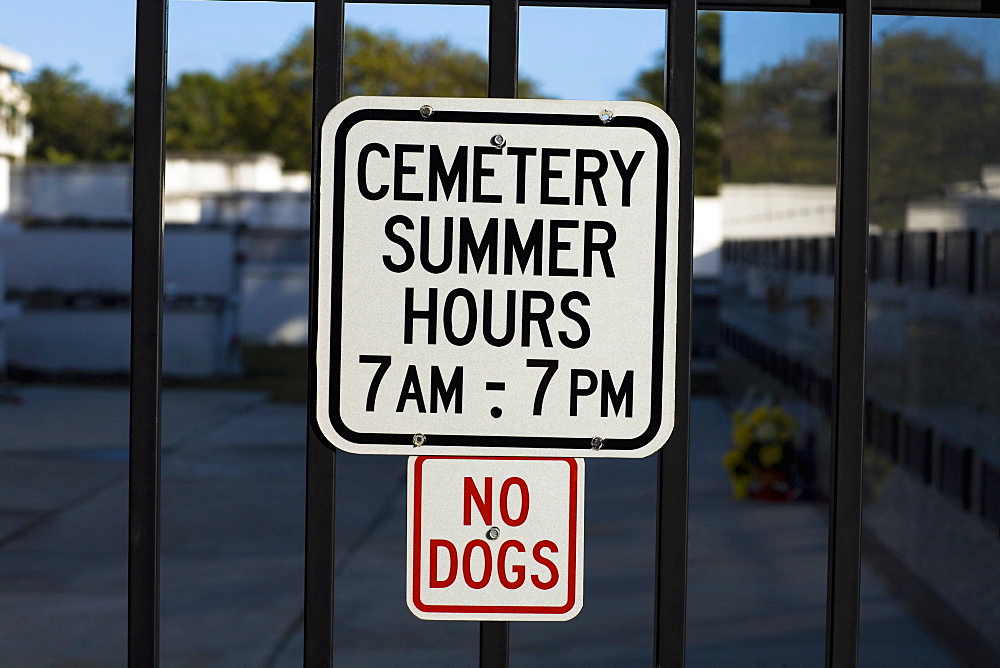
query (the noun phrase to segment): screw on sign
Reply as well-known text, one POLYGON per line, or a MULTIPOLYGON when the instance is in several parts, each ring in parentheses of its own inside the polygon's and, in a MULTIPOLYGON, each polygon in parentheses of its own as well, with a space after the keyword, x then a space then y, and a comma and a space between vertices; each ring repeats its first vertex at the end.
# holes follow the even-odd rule
POLYGON ((474 458, 410 457, 409 488, 407 602, 413 614, 424 619, 477 620, 565 620, 574 617, 582 607, 583 538, 583 461, 578 459, 474 458))
POLYGON ((311 416, 326 442, 349 451, 368 454, 410 454, 417 445, 424 456, 642 457, 659 449, 672 431, 676 325, 678 144, 676 128, 663 111, 644 103, 490 99, 354 97, 338 105, 323 122, 318 226, 315 358, 317 373, 311 416))

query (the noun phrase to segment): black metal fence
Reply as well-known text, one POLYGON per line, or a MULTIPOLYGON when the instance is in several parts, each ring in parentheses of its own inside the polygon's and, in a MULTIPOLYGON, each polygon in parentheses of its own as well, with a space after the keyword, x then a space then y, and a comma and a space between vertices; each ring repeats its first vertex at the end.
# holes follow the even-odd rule
MULTIPOLYGON (((827 612, 826 664, 839 667, 857 665, 859 608, 862 443, 865 411, 864 378, 868 235, 868 192, 871 23, 873 13, 911 15, 1000 16, 1000 3, 984 0, 736 0, 647 2, 640 0, 534 0, 520 4, 570 7, 667 8, 665 106, 679 129, 682 149, 681 158, 677 351, 676 424, 670 443, 660 451, 654 639, 656 665, 684 665, 687 520, 694 108, 697 9, 838 13, 841 17, 836 239, 827 252, 809 245, 815 259, 801 261, 816 265, 828 256, 835 283, 835 329, 833 367, 829 387, 833 450, 832 455, 827 612)), ((161 401, 164 129, 168 0, 137 0, 133 209, 132 340, 130 430, 129 609, 128 653, 131 666, 155 666, 158 662, 160 449, 161 401)), ((306 666, 329 666, 333 660, 333 573, 335 454, 310 431, 307 437, 307 477, 304 660, 306 666)), ((314 2, 315 57, 313 95, 313 240, 316 234, 319 122, 343 96, 344 0, 300 0, 314 2)), ((518 0, 437 0, 442 4, 490 5, 489 94, 495 97, 516 97, 518 50, 518 0)), ((481 665, 507 665, 508 627, 504 622, 481 623, 481 665)), ((997 486, 996 470, 982 470, 983 490, 997 486)), ((947 469, 965 477, 964 465, 951 457, 947 469)), ((991 259, 996 244, 991 238, 985 251, 991 259)), ((316 276, 315 255, 310 270, 316 276)))

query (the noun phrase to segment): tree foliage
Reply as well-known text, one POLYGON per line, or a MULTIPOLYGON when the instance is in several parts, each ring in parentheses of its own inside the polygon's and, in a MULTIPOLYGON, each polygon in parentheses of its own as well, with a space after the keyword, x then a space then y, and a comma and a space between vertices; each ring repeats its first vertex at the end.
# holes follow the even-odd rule
POLYGON ((94 90, 78 78, 79 74, 76 67, 61 71, 48 67, 39 70, 24 86, 31 99, 29 119, 33 126, 33 138, 28 148, 28 160, 56 162, 94 161, 98 162, 127 160, 131 150, 131 110, 127 104, 94 90))
MULTIPOLYGON (((956 181, 978 180, 982 165, 1000 161, 1000 127, 993 121, 1000 111, 1000 84, 987 76, 981 56, 968 50, 957 37, 914 31, 888 35, 873 47, 871 122, 871 184, 873 220, 891 227, 901 224, 907 200, 930 197, 956 181)), ((804 56, 763 68, 742 82, 721 85, 718 74, 718 19, 705 12, 699 18, 696 112, 695 180, 697 194, 714 193, 720 176, 731 182, 775 182, 828 185, 836 182, 838 45, 835 41, 812 42, 804 56)), ((662 58, 656 66, 639 73, 629 95, 659 104, 663 96, 662 58)))
MULTIPOLYGON (((313 34, 309 29, 273 58, 237 64, 223 77, 204 71, 183 73, 167 91, 166 146, 174 150, 235 152, 268 151, 280 154, 289 170, 309 170, 311 157, 313 34)), ((349 25, 345 35, 345 95, 391 95, 484 97, 487 92, 487 62, 477 54, 455 48, 443 40, 411 42, 349 25)), ((59 71, 44 67, 25 85, 33 100, 30 115, 36 137, 29 148, 29 159, 54 162, 128 160, 131 150, 131 109, 128 104, 97 92, 79 79, 77 70, 59 71)), ((518 83, 521 97, 537 97, 537 87, 528 79, 518 83)))
MULTIPOLYGON (((311 104, 313 49, 313 32, 308 30, 273 59, 237 65, 224 78, 203 72, 184 74, 168 92, 167 113, 167 147, 171 149, 225 151, 270 151, 281 155, 287 169, 304 170, 309 168, 311 156, 311 104)), ((391 35, 374 33, 363 28, 348 26, 346 30, 344 76, 345 95, 385 95, 483 97, 487 91, 487 64, 478 54, 454 48, 445 41, 405 42, 391 35)), ((519 89, 523 98, 538 94, 531 81, 521 81, 519 89)))
MULTIPOLYGON (((956 181, 978 180, 982 165, 1000 160, 1000 129, 994 121, 1000 108, 1000 85, 988 77, 981 57, 965 48, 956 38, 916 31, 889 35, 873 47, 871 119, 871 185, 873 221, 893 228, 902 224, 906 201, 930 197, 956 181)), ((728 179, 737 182, 778 182, 832 184, 836 179, 836 123, 838 47, 835 41, 813 43, 804 58, 765 68, 745 82, 727 87, 724 139, 728 179)))
MULTIPOLYGON (((695 192, 699 195, 715 195, 721 182, 723 133, 722 126, 723 92, 721 77, 721 15, 713 12, 701 12, 698 17, 697 38, 695 121, 695 192)), ((663 107, 665 86, 664 73, 665 55, 661 51, 653 66, 638 73, 632 88, 624 93, 631 98, 649 102, 663 107)))
POLYGON ((834 183, 836 176, 836 158, 835 97, 837 85, 838 48, 835 42, 813 42, 803 59, 785 61, 774 67, 764 68, 743 82, 727 85, 725 111, 723 118, 726 178, 735 182, 768 182, 823 184, 834 183))

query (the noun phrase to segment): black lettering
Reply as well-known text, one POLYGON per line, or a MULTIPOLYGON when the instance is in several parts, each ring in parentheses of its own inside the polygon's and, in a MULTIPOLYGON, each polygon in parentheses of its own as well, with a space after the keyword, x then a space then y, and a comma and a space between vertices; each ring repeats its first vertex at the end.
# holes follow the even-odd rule
POLYGON ((570 340, 565 331, 560 331, 558 335, 560 340, 566 348, 575 349, 583 347, 589 340, 591 334, 589 324, 583 315, 572 310, 571 305, 572 301, 579 301, 582 306, 590 306, 589 298, 583 293, 578 291, 571 291, 566 294, 561 301, 561 310, 564 315, 578 324, 581 331, 579 338, 570 340))
POLYGON ((593 253, 600 254, 606 276, 613 279, 615 275, 609 252, 616 242, 616 231, 613 225, 606 221, 588 221, 584 224, 584 261, 583 276, 588 277, 592 276, 593 260, 593 253), (594 241, 594 229, 605 230, 605 241, 599 242, 594 241))
POLYGON ((423 153, 425 146, 413 144, 395 144, 394 200, 422 201, 423 197, 422 193, 405 192, 403 189, 403 175, 416 174, 416 167, 411 165, 404 165, 405 153, 423 153))
POLYGON ((468 270, 468 262, 470 254, 477 272, 481 272, 483 264, 489 254, 488 274, 497 274, 497 251, 499 243, 498 236, 498 218, 489 219, 481 240, 477 240, 469 218, 461 217, 460 221, 459 242, 459 273, 465 274, 468 270))
POLYGON ((498 338, 492 332, 493 310, 493 290, 487 288, 484 292, 483 319, 483 332, 485 340, 491 345, 498 347, 505 346, 512 342, 515 332, 515 313, 517 290, 507 290, 506 309, 506 327, 503 335, 498 338))
POLYGON ((570 416, 577 416, 578 412, 578 397, 592 395, 597 390, 597 376, 594 372, 587 369, 571 369, 570 396, 570 416), (583 377, 589 380, 587 387, 582 387, 579 382, 583 377))
POLYGON ((633 370, 626 370, 620 387, 616 389, 611 375, 608 370, 602 370, 601 395, 601 417, 608 417, 609 413, 608 408, 609 400, 615 411, 615 415, 619 415, 622 403, 625 402, 625 417, 632 417, 633 377, 633 370))
POLYGON ((551 158, 556 157, 567 157, 571 154, 569 149, 543 148, 541 154, 541 169, 540 200, 541 204, 549 204, 566 205, 570 204, 570 198, 561 196, 550 196, 549 183, 551 179, 560 179, 563 171, 551 168, 551 158))
POLYGON ((376 402, 377 393, 381 382, 391 363, 391 356, 365 355, 359 355, 359 362, 363 364, 370 364, 374 363, 379 365, 374 374, 368 391, 366 405, 366 411, 370 412, 374 411, 376 402))
POLYGON ((577 276, 579 272, 577 268, 567 268, 559 267, 558 262, 558 253, 562 250, 569 250, 572 242, 559 240, 559 231, 565 229, 574 229, 579 227, 579 220, 551 220, 549 231, 549 276, 577 276))
POLYGON ((464 346, 471 342, 475 335, 477 319, 476 299, 470 291, 464 288, 456 288, 449 293, 445 300, 443 317, 445 335, 449 342, 457 346, 464 346), (468 315, 465 334, 461 336, 455 336, 453 316, 455 302, 459 297, 463 298, 467 305, 468 315))
POLYGON ((468 158, 468 151, 466 146, 458 147, 450 170, 446 170, 439 146, 431 144, 430 148, 428 200, 437 202, 437 188, 439 180, 446 200, 449 200, 457 182, 458 190, 457 202, 467 202, 468 158))
POLYGON ((518 261, 522 274, 524 274, 530 259, 534 256, 533 269, 533 275, 538 276, 542 274, 542 219, 535 219, 527 238, 526 243, 522 243, 515 220, 508 217, 505 222, 504 245, 504 275, 512 275, 514 256, 518 261))
POLYGON ((517 160, 516 169, 516 203, 521 204, 525 203, 525 188, 526 178, 527 156, 533 156, 537 154, 536 148, 520 147, 507 147, 507 154, 516 156, 517 160))
POLYGON ((492 168, 488 168, 483 165, 483 155, 490 154, 498 155, 502 154, 502 149, 489 146, 477 146, 473 148, 473 202, 482 203, 500 203, 502 199, 501 195, 484 194, 482 191, 482 180, 485 178, 493 178, 495 170, 492 168))
POLYGON ((449 216, 444 218, 444 227, 442 243, 442 261, 435 266, 430 259, 430 216, 421 216, 421 229, 420 252, 421 264, 426 271, 433 274, 443 273, 450 267, 452 260, 453 234, 453 218, 449 216))
POLYGON ((625 166, 619 151, 613 149, 611 152, 612 158, 622 178, 622 206, 630 206, 630 201, 631 181, 635 173, 644 154, 644 151, 637 151, 634 155, 629 165, 625 166))
POLYGON ((539 291, 527 290, 523 292, 522 313, 522 346, 530 347, 530 326, 533 321, 538 323, 539 330, 545 347, 552 347, 552 342, 548 327, 547 320, 554 312, 554 303, 552 297, 547 293, 539 291), (543 305, 543 310, 537 313, 532 310, 533 301, 541 301, 543 305))
POLYGON ((407 230, 414 230, 414 224, 408 217, 401 215, 395 215, 386 222, 385 229, 385 236, 391 241, 399 245, 404 250, 404 260, 400 263, 395 263, 392 259, 390 255, 383 255, 383 263, 389 270, 398 273, 405 272, 413 266, 415 255, 412 247, 406 239, 395 233, 393 228, 398 224, 402 224, 407 230))
POLYGON ((528 359, 525 364, 529 368, 545 368, 543 375, 538 384, 533 405, 533 415, 541 415, 544 397, 551 380, 555 373, 558 367, 558 360, 528 359))
POLYGON ((396 409, 397 414, 403 412, 408 401, 413 400, 416 402, 418 413, 426 413, 426 408, 422 393, 418 375, 414 365, 409 365, 406 374, 396 409))
POLYGON ((595 197, 599 206, 606 206, 606 200, 600 180, 606 173, 608 168, 608 162, 603 152, 592 149, 577 149, 576 156, 575 204, 579 206, 584 203, 584 181, 588 180, 592 182, 595 197), (595 170, 587 170, 585 164, 586 158, 594 158, 598 160, 598 164, 595 170))
POLYGON ((404 303, 404 344, 413 344, 414 319, 427 319, 428 329, 427 344, 432 345, 436 344, 437 288, 428 288, 428 310, 420 311, 414 310, 414 287, 406 287, 404 303))
POLYGON ((450 382, 446 388, 440 370, 438 366, 431 366, 431 413, 438 413, 438 398, 440 397, 443 410, 447 413, 453 398, 455 402, 455 414, 462 414, 462 401, 464 368, 458 365, 454 371, 450 382))
POLYGON ((359 190, 364 197, 369 200, 377 200, 385 197, 389 190, 389 186, 386 184, 380 185, 376 191, 370 190, 367 183, 367 163, 369 155, 373 152, 376 152, 384 158, 390 158, 389 150, 384 146, 378 143, 370 143, 363 148, 359 154, 357 174, 359 190))

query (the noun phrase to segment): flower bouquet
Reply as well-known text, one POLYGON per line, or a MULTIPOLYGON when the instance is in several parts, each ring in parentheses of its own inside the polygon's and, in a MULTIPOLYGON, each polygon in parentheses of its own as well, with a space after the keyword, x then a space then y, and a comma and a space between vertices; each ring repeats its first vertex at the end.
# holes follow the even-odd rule
POLYGON ((780 406, 766 399, 752 409, 734 411, 732 436, 733 446, 723 458, 723 464, 729 477, 734 497, 738 499, 747 498, 776 501, 787 501, 797 499, 803 489, 797 475, 797 443, 799 431, 798 423, 780 406))

